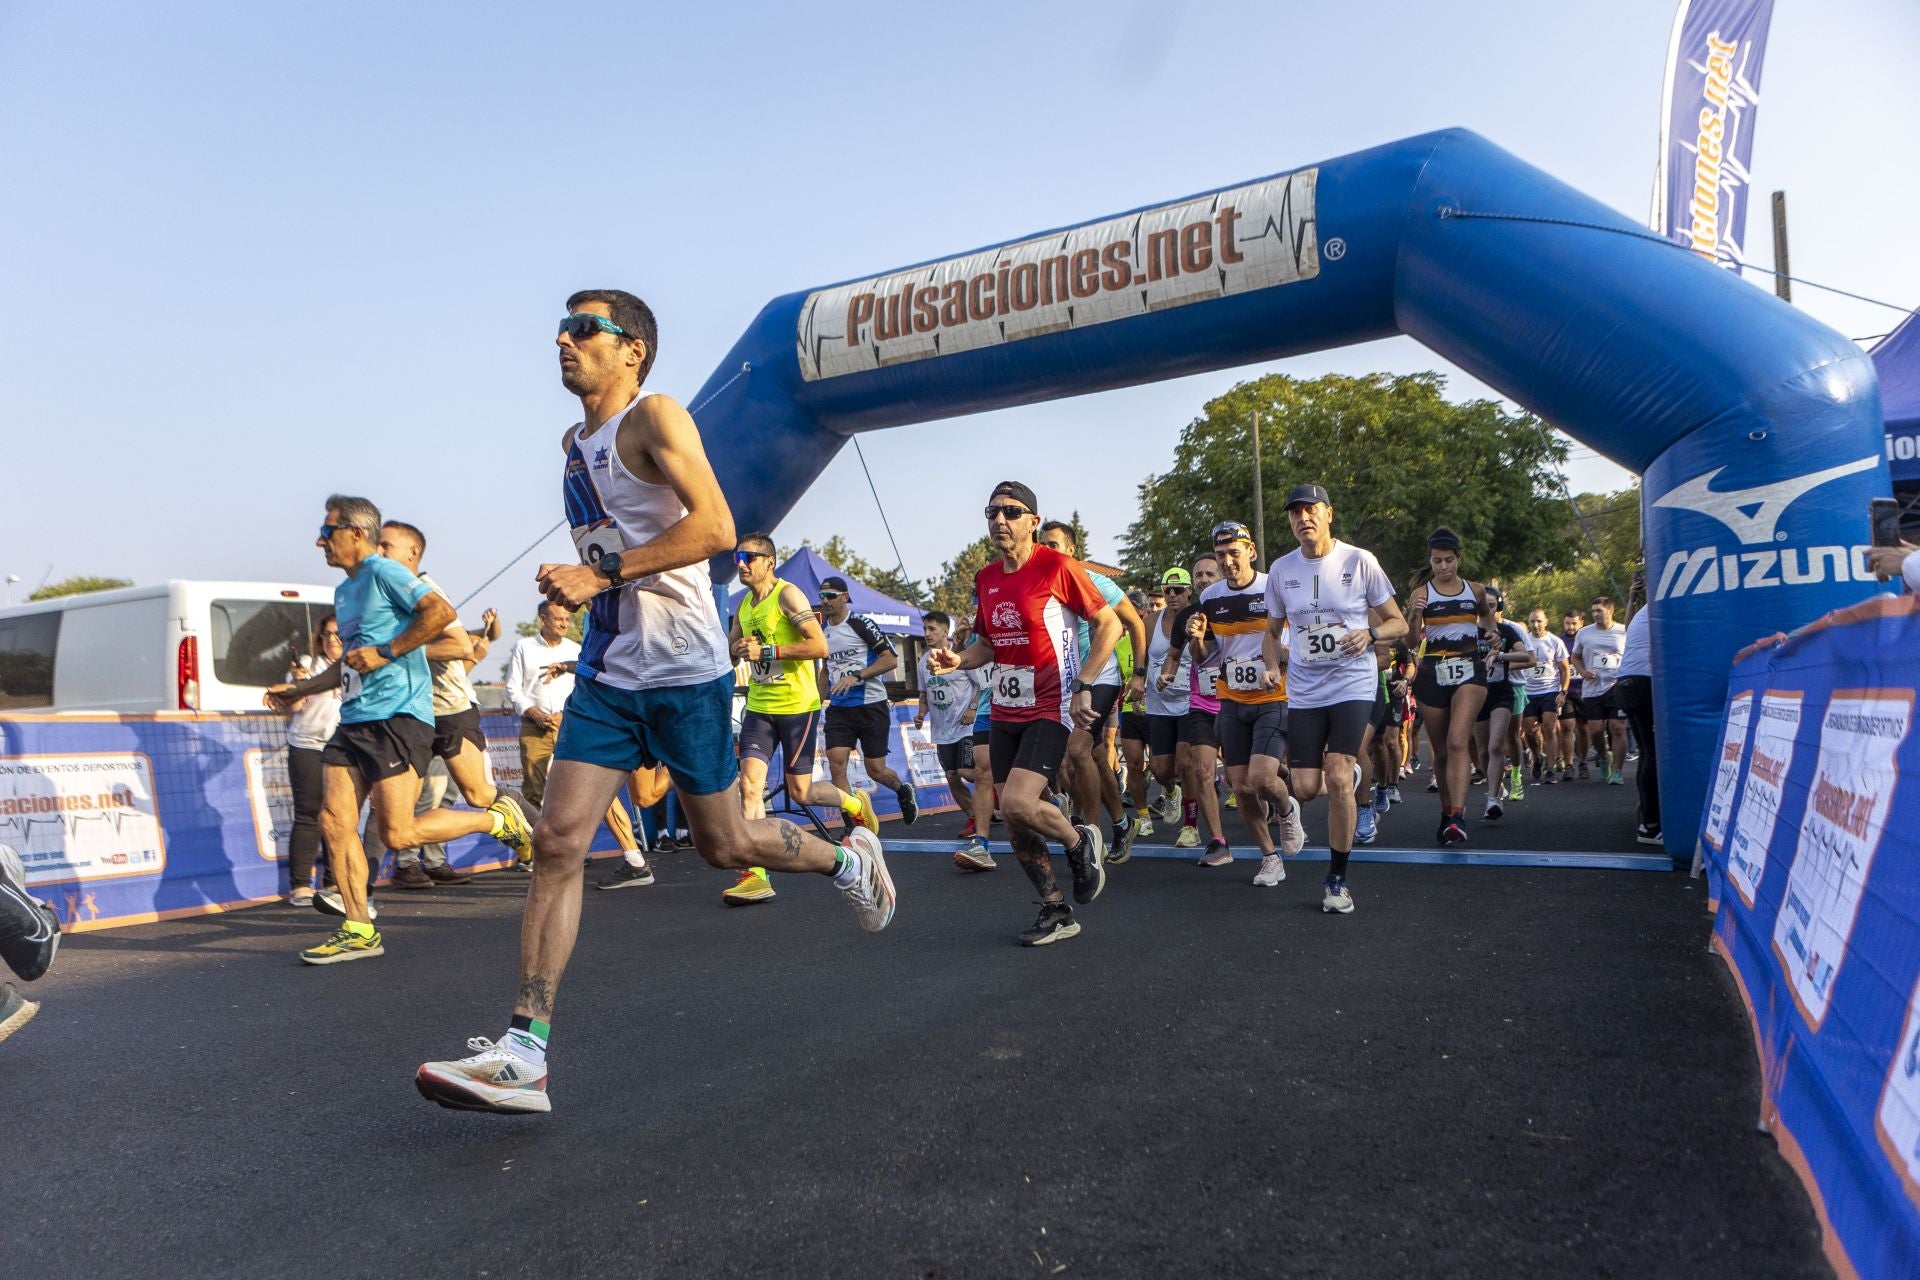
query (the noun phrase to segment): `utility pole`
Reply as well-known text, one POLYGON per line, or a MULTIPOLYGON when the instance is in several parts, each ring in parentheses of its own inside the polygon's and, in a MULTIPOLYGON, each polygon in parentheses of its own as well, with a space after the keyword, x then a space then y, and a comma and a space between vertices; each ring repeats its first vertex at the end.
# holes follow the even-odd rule
POLYGON ((1774 282, 1776 295, 1783 301, 1791 303, 1791 291, 1787 225, 1786 199, 1784 190, 1777 190, 1772 193, 1772 221, 1774 256, 1774 282))
POLYGON ((1264 529, 1264 510, 1259 415, 1257 409, 1252 414, 1253 494, 1253 526, 1258 553, 1264 557, 1266 551, 1264 529))

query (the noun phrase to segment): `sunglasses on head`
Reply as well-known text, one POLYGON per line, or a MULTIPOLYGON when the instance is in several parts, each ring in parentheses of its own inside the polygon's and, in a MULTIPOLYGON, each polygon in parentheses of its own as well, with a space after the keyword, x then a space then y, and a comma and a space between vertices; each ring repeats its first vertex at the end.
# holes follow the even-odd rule
POLYGON ((607 318, 594 313, 570 313, 559 322, 558 331, 567 335, 577 342, 586 340, 598 333, 604 332, 626 337, 625 330, 607 318))
POLYGON ((1025 516, 1034 514, 1023 507, 1015 504, 990 504, 984 510, 985 517, 990 520, 997 516, 1012 521, 1025 516))
POLYGON ((1249 542, 1253 541, 1251 531, 1242 523, 1229 521, 1216 525, 1212 532, 1212 540, 1217 545, 1224 541, 1244 540, 1249 542))

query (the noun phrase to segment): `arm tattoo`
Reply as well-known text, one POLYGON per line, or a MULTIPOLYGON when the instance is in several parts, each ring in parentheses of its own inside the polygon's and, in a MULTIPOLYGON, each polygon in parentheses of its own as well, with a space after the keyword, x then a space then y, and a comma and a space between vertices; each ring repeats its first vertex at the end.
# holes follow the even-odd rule
POLYGON ((544 1019, 550 1017, 553 1011, 553 985, 545 976, 531 975, 524 978, 519 990, 518 1003, 527 1006, 534 1015, 544 1019))

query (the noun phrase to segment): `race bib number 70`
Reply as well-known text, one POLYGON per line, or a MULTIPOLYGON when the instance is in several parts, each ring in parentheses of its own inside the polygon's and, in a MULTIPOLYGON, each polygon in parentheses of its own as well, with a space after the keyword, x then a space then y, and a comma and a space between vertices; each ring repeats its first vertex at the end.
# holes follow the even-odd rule
POLYGON ((1032 667, 997 665, 993 668, 991 696, 994 705, 1009 708, 1028 708, 1036 705, 1035 672, 1032 667))

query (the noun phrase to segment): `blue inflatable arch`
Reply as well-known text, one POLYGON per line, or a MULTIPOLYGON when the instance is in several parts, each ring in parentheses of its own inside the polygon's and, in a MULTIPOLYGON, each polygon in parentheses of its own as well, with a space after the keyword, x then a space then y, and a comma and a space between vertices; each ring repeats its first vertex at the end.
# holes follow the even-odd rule
POLYGON ((1676 857, 1691 857, 1717 738, 1731 654, 1759 634, 1799 625, 1875 590, 1861 560, 1869 498, 1889 492, 1874 368, 1852 341, 1462 129, 1420 136, 1255 181, 770 301, 692 402, 740 529, 773 528, 853 433, 1249 364, 1404 332, 1644 479, 1643 500, 1666 842, 1676 857))

